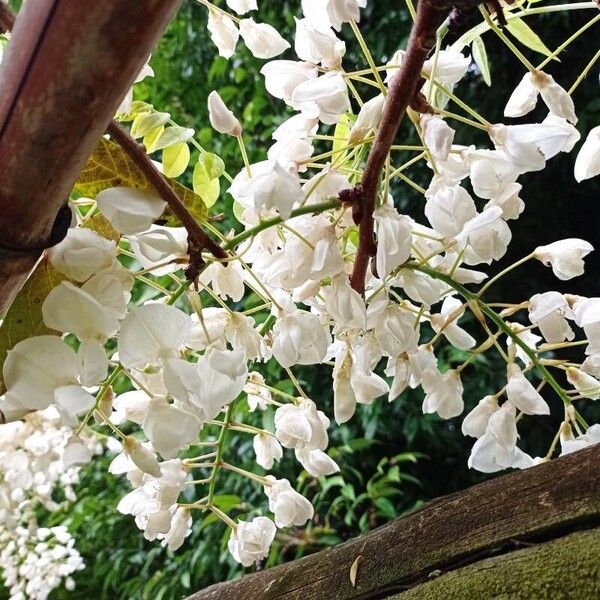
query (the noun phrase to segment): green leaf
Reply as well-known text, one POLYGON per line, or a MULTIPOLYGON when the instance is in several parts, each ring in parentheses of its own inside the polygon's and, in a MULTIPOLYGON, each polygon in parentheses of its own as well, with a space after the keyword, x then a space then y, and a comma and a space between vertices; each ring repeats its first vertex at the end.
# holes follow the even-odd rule
POLYGON ((170 115, 171 114, 153 111, 149 112, 140 113, 135 117, 131 126, 131 136, 135 139, 143 137, 150 132, 165 125, 170 120, 170 115))
POLYGON ((164 149, 163 152, 163 171, 165 176, 171 178, 177 177, 185 171, 189 163, 190 157, 190 151, 187 143, 183 142, 164 149))
POLYGON ((18 342, 33 336, 57 333, 45 326, 42 315, 42 305, 49 292, 66 278, 49 264, 48 259, 44 257, 18 294, 6 313, 0 329, 0 389, 3 394, 5 390, 4 383, 1 379, 1 370, 9 350, 13 348, 18 342))
POLYGON ((515 17, 508 20, 507 29, 521 44, 537 52, 546 56, 552 55, 550 51, 538 35, 519 17, 515 17))
POLYGON ((218 178, 223 174, 225 170, 225 166, 223 161, 220 157, 212 153, 206 152, 199 155, 198 162, 203 164, 205 169, 207 173, 210 178, 218 178))
MULTIPOLYGON (((145 176, 137 167, 125 152, 115 143, 102 137, 100 142, 84 168, 74 186, 75 191, 83 196, 93 198, 104 189, 121 186, 147 190, 151 190, 152 186, 145 176)), ((169 184, 182 202, 198 221, 206 219, 207 213, 207 208, 201 197, 189 189, 175 181, 169 179, 169 184)), ((167 209, 164 214, 166 223, 175 226, 178 222, 167 209)))
POLYGON ((480 70, 484 81, 486 85, 491 86, 491 76, 489 63, 485 46, 482 38, 479 36, 473 40, 472 47, 472 54, 474 62, 476 63, 480 70))
POLYGON ((224 172, 224 165, 222 160, 216 155, 209 153, 202 153, 199 157, 193 173, 193 189, 202 199, 209 209, 215 203, 219 196, 220 190, 219 176, 224 172))
POLYGON ((154 152, 155 147, 158 141, 161 137, 166 127, 162 126, 155 129, 149 132, 145 135, 143 139, 143 143, 148 154, 154 152))
POLYGON ((195 132, 194 129, 177 126, 173 126, 166 128, 158 140, 154 144, 152 151, 158 151, 173 145, 188 141, 193 137, 195 132))

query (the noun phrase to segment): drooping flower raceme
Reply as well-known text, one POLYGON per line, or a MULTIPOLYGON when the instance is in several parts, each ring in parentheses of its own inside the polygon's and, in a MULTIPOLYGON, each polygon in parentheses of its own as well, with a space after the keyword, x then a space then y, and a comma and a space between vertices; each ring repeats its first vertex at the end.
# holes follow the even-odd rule
MULTIPOLYGON (((406 389, 416 390, 422 412, 475 439, 467 464, 483 472, 530 467, 551 457, 559 440, 562 454, 598 442, 597 425, 586 428, 578 405, 600 398, 600 299, 538 289, 522 302, 488 302, 488 288, 512 270, 536 257, 564 282, 583 273, 592 245, 580 239, 552 241, 494 275, 492 265, 506 255, 514 222, 525 211, 529 193, 522 175, 543 169, 576 146, 580 136, 572 95, 541 69, 525 75, 507 104, 506 115, 523 121, 492 124, 460 99, 462 82, 473 61, 459 44, 437 48, 422 67, 423 82, 399 134, 412 123, 416 145, 397 140, 376 176, 373 213, 364 202, 368 186, 360 186, 374 140, 393 107, 393 85, 407 58, 403 49, 387 48, 385 65, 368 53, 364 70, 346 63, 346 50, 367 0, 303 0, 295 19, 295 40, 284 40, 274 23, 262 23, 254 0, 228 0, 217 7, 208 2, 208 30, 222 58, 232 58, 241 38, 251 54, 266 61, 255 75, 288 113, 243 119, 263 160, 246 156, 241 124, 215 91, 206 100, 213 137, 200 148, 191 131, 172 124, 170 115, 128 97, 118 120, 132 123, 132 134, 151 154, 163 150, 161 170, 169 176, 183 173, 191 157, 188 141, 202 153, 191 175, 194 191, 173 182, 173 189, 199 225, 226 253, 216 258, 176 220, 162 198, 131 175, 94 182, 85 189, 92 198, 72 197, 73 227, 40 265, 39 335, 17 334, 3 364, 2 416, 9 421, 25 418, 26 425, 0 425, 0 508, 12 549, 2 551, 14 579, 16 547, 45 558, 47 539, 57 540, 69 557, 60 581, 81 565, 64 530, 25 532, 21 511, 14 523, 12 509, 35 494, 48 509, 53 501, 41 467, 58 441, 64 466, 54 470, 70 496, 77 468, 95 454, 86 432, 95 426, 118 437, 118 451, 108 471, 126 476, 133 489, 119 501, 118 510, 131 516, 145 537, 176 549, 185 543, 196 515, 210 512, 230 528, 229 549, 233 559, 247 567, 266 558, 278 528, 318 525, 310 497, 321 482, 311 482, 304 497, 278 473, 282 459, 293 455, 306 477, 322 478, 346 469, 343 449, 329 448, 330 416, 342 425, 365 405, 396 400, 406 389), (553 407, 552 394, 565 405, 564 418, 545 457, 530 457, 520 447, 521 420, 544 419, 553 407), (463 395, 470 367, 488 353, 506 363, 506 371, 474 408, 463 395), (263 516, 245 501, 228 508, 218 499, 221 470, 249 480, 264 490, 263 516), (227 135, 239 138, 240 161, 226 165, 213 153, 227 135), (321 389, 304 390, 306 365, 332 368, 321 389), (236 465, 237 449, 251 447, 256 468, 236 465), (28 428, 40 413, 30 411, 52 411, 53 427, 28 428), (538 123, 528 117, 540 97, 550 113, 538 123), (453 127, 455 119, 478 130, 476 139, 453 127), (323 400, 328 389, 334 398, 331 416, 323 400)), ((598 175, 598 128, 593 128, 578 153, 574 176, 580 181, 598 175)), ((32 568, 22 576, 39 584, 32 568)))

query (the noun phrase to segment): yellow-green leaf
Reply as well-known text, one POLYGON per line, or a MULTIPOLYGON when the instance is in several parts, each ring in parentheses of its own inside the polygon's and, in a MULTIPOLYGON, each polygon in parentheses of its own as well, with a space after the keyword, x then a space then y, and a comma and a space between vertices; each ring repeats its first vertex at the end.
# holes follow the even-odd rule
POLYGON ((190 151, 187 143, 183 142, 164 149, 163 152, 163 171, 166 176, 172 178, 178 177, 180 175, 185 171, 189 163, 190 157, 190 151))
POLYGON ((208 176, 212 179, 218 178, 223 174, 225 170, 225 166, 223 160, 217 155, 213 153, 208 152, 204 152, 198 157, 198 162, 203 164, 208 176))
POLYGON ((131 136, 135 139, 143 137, 148 133, 159 127, 163 127, 169 120, 171 114, 155 111, 140 113, 135 117, 131 126, 131 136))
POLYGON ((165 129, 165 127, 161 126, 149 132, 145 135, 143 139, 143 143, 148 154, 154 152, 155 148, 165 129))
POLYGON ((220 189, 219 177, 224 171, 224 163, 219 157, 211 153, 202 153, 199 157, 193 173, 193 189, 203 200, 207 207, 211 207, 219 197, 220 189))
POLYGON ((66 278, 49 264, 46 258, 44 258, 22 288, 9 308, 0 327, 0 393, 5 392, 4 383, 1 377, 1 370, 9 350, 13 348, 18 342, 33 336, 56 333, 45 326, 42 315, 42 304, 51 290, 66 278))
POLYGON ((485 45, 481 37, 479 36, 473 40, 472 47, 472 54, 474 62, 476 63, 481 72, 484 82, 489 86, 491 86, 491 77, 490 68, 485 45))
MULTIPOLYGON (((350 116, 347 112, 341 115, 341 116, 334 130, 334 139, 332 149, 334 152, 338 151, 347 146, 352 125, 352 121, 350 116)), ((339 158, 337 155, 336 160, 339 158)))
POLYGON ((551 52, 538 35, 519 17, 515 17, 508 20, 507 29, 521 44, 537 52, 546 56, 551 55, 551 52))
MULTIPOLYGON (((142 189, 152 189, 151 185, 145 176, 137 167, 125 152, 115 143, 102 137, 100 143, 88 161, 75 184, 74 189, 83 196, 94 198, 101 191, 108 188, 121 186, 142 189)), ((189 189, 175 181, 169 179, 169 184, 182 202, 199 221, 207 218, 207 208, 203 203, 201 197, 189 189)), ((164 211, 169 224, 178 224, 174 217, 170 216, 168 211, 164 211)))
POLYGON ((83 226, 94 231, 106 239, 111 240, 118 244, 121 238, 121 234, 114 229, 106 217, 99 212, 98 212, 84 222, 83 226))
POLYGON ((195 133, 193 129, 176 126, 173 126, 166 128, 160 137, 153 146, 153 151, 161 150, 167 147, 187 141, 192 138, 195 133))

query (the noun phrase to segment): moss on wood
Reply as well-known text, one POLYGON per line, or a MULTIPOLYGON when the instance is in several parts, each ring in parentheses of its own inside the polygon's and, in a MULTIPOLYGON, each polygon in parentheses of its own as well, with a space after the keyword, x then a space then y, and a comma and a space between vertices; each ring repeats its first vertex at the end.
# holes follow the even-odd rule
POLYGON ((446 600, 450 599, 471 600, 493 599, 498 600, 589 600, 600 598, 600 528, 589 531, 574 533, 563 538, 496 557, 485 559, 472 565, 444 574, 402 593, 389 597, 389 600, 446 600))

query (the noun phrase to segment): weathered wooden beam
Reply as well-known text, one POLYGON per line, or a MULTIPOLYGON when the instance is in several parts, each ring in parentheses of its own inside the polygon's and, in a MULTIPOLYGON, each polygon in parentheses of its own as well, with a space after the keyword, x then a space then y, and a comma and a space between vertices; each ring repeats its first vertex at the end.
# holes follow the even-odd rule
POLYGON ((449 572, 500 553, 507 553, 526 544, 559 538, 579 529, 600 526, 600 444, 548 463, 493 479, 461 492, 432 501, 417 512, 340 545, 283 565, 243 577, 237 580, 212 586, 191 596, 187 600, 275 600, 340 600, 385 598, 423 583, 433 574, 449 572), (350 571, 356 560, 358 565, 355 586, 351 582, 350 571))
POLYGON ((62 211, 76 177, 109 123, 123 97, 182 0, 36 0, 26 2, 16 21, 10 42, 0 70, 0 316, 4 312, 44 250, 64 235, 69 213, 62 211))
POLYGON ((480 561, 475 564, 438 576, 433 576, 430 581, 416 586, 405 592, 392 596, 387 600, 483 600, 491 598, 513 600, 551 599, 556 600, 580 600, 600 598, 600 529, 573 533, 562 538, 480 561))

